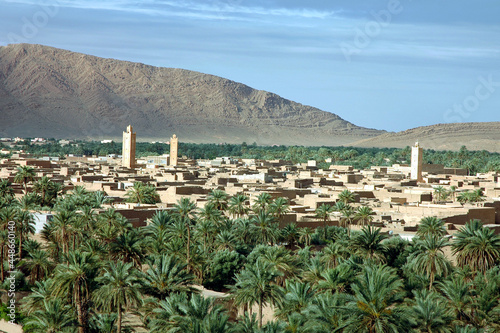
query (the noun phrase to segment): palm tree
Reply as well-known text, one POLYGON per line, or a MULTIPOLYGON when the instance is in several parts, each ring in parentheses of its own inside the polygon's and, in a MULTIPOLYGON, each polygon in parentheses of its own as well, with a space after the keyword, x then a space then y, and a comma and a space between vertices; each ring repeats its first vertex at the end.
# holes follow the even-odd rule
POLYGON ((95 238, 91 238, 84 240, 80 246, 79 245, 79 250, 90 253, 91 255, 96 257, 100 259, 102 261, 108 260, 109 258, 109 244, 101 241, 99 239, 95 238))
POLYGON ((28 166, 20 166, 17 168, 17 172, 14 178, 14 182, 21 184, 21 182, 24 186, 24 193, 27 194, 27 184, 35 179, 35 172, 33 168, 28 166))
POLYGON ((170 215, 168 211, 164 210, 160 210, 155 213, 149 221, 149 222, 146 228, 147 228, 149 234, 158 235, 166 231, 168 226, 172 224, 173 222, 172 216, 170 215))
POLYGON ((471 192, 467 191, 463 191, 465 192, 460 192, 457 197, 457 201, 463 206, 466 203, 471 201, 471 192))
POLYGON ((469 222, 455 234, 455 238, 452 244, 453 254, 456 254, 458 267, 463 267, 468 266, 474 271, 485 273, 485 272, 499 263, 500 259, 500 236, 494 234, 493 230, 482 226, 482 223, 478 220, 473 220, 469 222))
POLYGON ((131 230, 119 235, 114 241, 109 244, 110 257, 116 261, 121 260, 127 263, 133 263, 133 265, 140 268, 145 255, 144 244, 144 237, 141 233, 139 229, 133 229, 131 230))
POLYGON ((117 330, 116 325, 117 319, 117 315, 115 314, 96 314, 91 318, 90 322, 90 326, 91 332, 116 332, 117 330))
POLYGON ((302 280, 306 282, 308 282, 312 285, 315 286, 323 279, 322 275, 325 270, 325 266, 321 260, 317 257, 313 257, 310 261, 306 263, 306 266, 302 274, 302 280))
POLYGON ((279 197, 274 200, 269 206, 270 211, 272 212, 278 221, 285 215, 290 211, 288 201, 288 199, 283 197, 279 197))
POLYGON ((173 295, 158 303, 158 307, 153 310, 154 316, 148 326, 151 333, 177 332, 216 333, 223 333, 228 331, 228 317, 223 307, 215 303, 214 298, 205 298, 197 294, 191 294, 189 300, 186 294, 173 295))
POLYGON ((450 193, 442 186, 438 186, 434 188, 435 203, 436 202, 440 202, 444 201, 449 197, 450 193))
POLYGON ((351 284, 355 276, 356 272, 350 266, 346 265, 339 265, 334 268, 329 269, 325 271, 321 274, 321 280, 318 281, 317 288, 318 292, 325 292, 333 294, 345 292, 347 287, 351 284))
POLYGON ((205 252, 208 251, 208 246, 213 243, 213 238, 214 240, 216 233, 217 235, 217 229, 215 225, 212 221, 208 220, 200 220, 196 226, 195 231, 194 231, 197 238, 202 240, 203 249, 205 252))
POLYGON ((442 236, 446 233, 445 226, 445 222, 442 220, 436 217, 425 217, 420 220, 417 231, 417 236, 424 237, 427 235, 431 235, 442 236))
POLYGON ((327 223, 330 219, 330 215, 332 214, 334 210, 332 206, 327 204, 323 204, 317 208, 315 212, 316 213, 316 217, 322 219, 323 221, 324 235, 325 241, 327 237, 327 223))
POLYGON ((40 201, 40 197, 35 193, 28 193, 22 197, 13 201, 14 206, 23 211, 25 211, 34 210, 40 201))
POLYGON ((314 235, 314 230, 310 229, 312 228, 305 227, 303 228, 299 228, 299 242, 303 243, 307 246, 309 246, 311 245, 312 237, 313 233, 314 235))
POLYGON ((257 226, 254 223, 254 219, 250 220, 249 218, 239 218, 234 221, 235 232, 239 240, 244 244, 251 245, 255 243, 255 238, 257 226))
POLYGON ((473 191, 472 190, 471 197, 471 202, 478 203, 484 201, 484 194, 482 189, 477 189, 473 191))
POLYGON ((484 275, 477 275, 473 281, 474 303, 475 307, 474 312, 474 323, 481 327, 488 327, 497 331, 500 331, 500 266, 487 271, 484 275))
POLYGON ((222 190, 217 189, 213 189, 215 190, 210 191, 207 197, 209 203, 213 204, 215 208, 216 209, 220 211, 224 211, 227 209, 228 205, 228 199, 229 197, 227 193, 222 190))
POLYGON ((348 233, 349 236, 350 234, 350 230, 352 222, 353 221, 355 216, 355 212, 351 206, 347 205, 344 209, 340 211, 341 213, 341 218, 340 220, 343 227, 347 229, 348 233))
POLYGON ((60 264, 55 268, 53 293, 55 297, 69 297, 71 302, 76 308, 78 324, 78 332, 83 333, 87 332, 88 322, 89 306, 92 294, 96 288, 97 266, 96 259, 86 252, 72 251, 67 254, 67 264, 60 264))
POLYGON ((277 238, 275 224, 275 217, 271 214, 263 209, 258 211, 257 215, 253 216, 251 220, 256 226, 256 239, 262 244, 274 243, 277 238))
POLYGON ((48 301, 54 298, 52 294, 53 284, 53 279, 46 279, 39 281, 35 281, 30 293, 30 294, 23 298, 22 310, 28 315, 32 314, 35 310, 44 310, 44 302, 48 301))
POLYGON ((239 195, 234 196, 229 199, 228 205, 229 211, 232 215, 237 217, 240 218, 249 212, 249 208, 246 203, 249 199, 248 197, 242 194, 237 194, 239 195))
POLYGON ((72 194, 76 197, 84 197, 88 195, 89 193, 90 192, 83 186, 75 186, 72 191, 72 194))
POLYGON ((355 198, 354 193, 347 189, 345 190, 343 190, 338 196, 339 201, 340 201, 347 205, 347 204, 355 201, 355 198))
POLYGON ((124 311, 140 303, 141 297, 139 291, 137 272, 131 263, 124 263, 119 261, 117 262, 108 262, 108 266, 104 268, 104 274, 96 280, 102 285, 94 294, 94 299, 97 305, 101 306, 104 311, 117 312, 117 333, 122 333, 122 315, 124 311))
POLYGON ((413 306, 411 308, 412 316, 416 323, 417 328, 420 332, 435 333, 452 333, 450 325, 453 319, 450 313, 444 298, 435 292, 430 292, 425 290, 412 291, 415 297, 413 306))
POLYGON ((74 212, 63 210, 56 213, 53 217, 52 223, 54 227, 54 234, 57 239, 61 244, 63 253, 68 253, 69 249, 69 242, 71 229, 73 224, 76 220, 76 216, 74 212))
POLYGON ((33 184, 33 190, 37 193, 41 193, 41 198, 42 206, 47 204, 46 203, 46 197, 47 193, 51 190, 52 186, 52 182, 51 182, 49 177, 45 176, 43 176, 33 184))
POLYGON ((351 246, 357 254, 365 258, 378 261, 379 262, 385 262, 385 257, 384 255, 385 247, 381 242, 389 236, 380 233, 382 228, 377 228, 370 226, 364 226, 361 231, 352 238, 351 242, 351 246))
POLYGON ((277 318, 286 319, 290 315, 295 312, 300 313, 309 305, 314 297, 315 293, 313 289, 309 283, 289 280, 286 280, 285 293, 283 299, 278 302, 278 309, 275 314, 277 318))
POLYGON ((1 281, 3 282, 5 278, 5 270, 4 263, 8 253, 8 247, 10 243, 9 238, 9 231, 5 229, 0 229, 0 273, 1 281))
POLYGON ((30 328, 30 332, 41 333, 69 333, 73 332, 76 325, 75 319, 72 315, 72 311, 70 306, 64 304, 64 302, 60 299, 53 299, 51 300, 44 300, 42 309, 34 311, 27 319, 26 325, 30 328))
POLYGON ((409 315, 406 309, 400 305, 404 295, 402 291, 403 283, 399 278, 394 270, 386 266, 371 266, 369 265, 364 267, 351 287, 354 293, 344 308, 348 317, 346 321, 346 331, 355 332, 368 332, 372 333, 393 332, 406 332, 410 330, 409 315))
POLYGON ((10 197, 14 195, 14 191, 11 186, 11 182, 5 179, 1 179, 3 180, 0 180, 0 198, 5 198, 10 197))
MULTIPOLYGON (((298 263, 296 257, 292 255, 290 251, 284 247, 266 246, 262 246, 263 251, 257 259, 272 264, 276 270, 280 273, 280 276, 276 278, 276 283, 281 286, 284 286, 286 279, 293 278, 297 277, 300 272, 298 269, 298 263)), ((254 249, 257 250, 258 246, 254 249)))
POLYGON ((65 190, 64 183, 52 182, 51 185, 49 192, 46 194, 50 197, 46 199, 48 205, 53 205, 54 201, 55 203, 60 196, 60 195, 64 194, 65 190))
POLYGON ((141 182, 135 182, 133 187, 129 188, 125 196, 128 197, 128 201, 134 203, 138 203, 138 205, 144 204, 154 204, 160 202, 160 199, 155 187, 152 185, 146 185, 141 182))
POLYGON ((471 322, 473 314, 473 299, 471 291, 472 283, 466 281, 459 276, 455 275, 450 278, 443 281, 439 284, 439 289, 446 299, 446 308, 452 311, 456 323, 460 325, 464 325, 471 322))
POLYGON ((449 191, 450 196, 451 194, 452 200, 452 201, 456 201, 455 200, 457 189, 457 187, 453 185, 454 186, 450 186, 449 191))
POLYGON ((6 207, 0 208, 0 227, 5 230, 9 221, 16 221, 19 213, 19 210, 12 206, 8 206, 6 207))
POLYGON ((93 235, 95 232, 97 228, 97 216, 95 211, 92 207, 88 206, 83 206, 81 215, 77 217, 80 221, 76 224, 81 224, 82 228, 82 233, 85 237, 88 235, 93 235))
POLYGON ((337 212, 341 212, 345 210, 353 210, 352 206, 343 202, 344 201, 338 201, 334 204, 333 209, 333 210, 337 212))
POLYGON ((332 268, 336 267, 340 259, 345 259, 352 255, 351 250, 349 247, 349 243, 347 240, 339 239, 334 242, 329 244, 325 247, 324 247, 322 252, 320 256, 320 260, 324 263, 327 268, 332 268))
POLYGON ((13 200, 13 196, 7 196, 5 197, 0 197, 0 209, 3 208, 10 206, 13 200))
POLYGON ((193 290, 191 286, 194 284, 194 276, 186 270, 187 265, 183 264, 176 257, 166 254, 162 255, 158 255, 148 259, 148 268, 146 272, 140 274, 140 278, 142 289, 145 294, 161 299, 168 297, 171 293, 192 292, 193 290))
POLYGON ((259 330, 258 326, 257 315, 254 313, 250 315, 249 313, 245 311, 242 316, 238 317, 238 321, 234 324, 232 332, 237 333, 254 333, 258 331, 259 330))
POLYGON ((196 204, 188 198, 181 198, 174 207, 173 212, 174 217, 181 223, 184 224, 187 231, 186 254, 186 259, 189 270, 190 260, 191 234, 191 225, 194 223, 196 214, 196 204))
POLYGON ((93 200, 95 204, 95 208, 101 208, 102 206, 103 205, 112 202, 112 199, 107 196, 106 192, 102 191, 97 191, 93 192, 94 197, 93 200))
POLYGON ((337 293, 336 295, 321 293, 323 294, 317 294, 309 306, 305 309, 304 314, 308 320, 305 325, 309 330, 309 332, 322 333, 341 332, 345 325, 344 322, 345 321, 341 306, 345 304, 345 301, 341 300, 337 293))
POLYGON ((364 206, 360 206, 357 210, 355 214, 354 219, 361 225, 367 225, 373 221, 373 216, 374 212, 373 211, 370 207, 364 206))
POLYGON ((443 249, 444 247, 449 245, 447 240, 436 235, 427 235, 424 237, 417 240, 415 245, 417 250, 408 257, 408 261, 414 271, 420 273, 422 272, 426 274, 429 279, 429 290, 431 290, 436 275, 443 276, 447 276, 451 271, 451 264, 444 254, 443 249))
POLYGON ((33 215, 27 211, 19 211, 17 218, 18 225, 16 229, 16 232, 19 238, 19 258, 22 259, 23 241, 31 234, 35 234, 35 223, 33 215))
POLYGON ((254 205, 253 210, 256 212, 263 210, 267 210, 267 209, 271 202, 272 198, 270 194, 266 192, 262 192, 264 193, 259 194, 256 199, 254 205))
POLYGON ((235 284, 232 288, 232 293, 234 297, 234 301, 236 306, 246 305, 251 306, 254 304, 258 304, 258 313, 259 327, 262 327, 262 314, 263 306, 268 303, 275 304, 281 297, 282 293, 278 285, 274 284, 276 278, 281 275, 275 268, 273 264, 259 260, 254 263, 256 264, 246 265, 242 271, 235 276, 235 284))
POLYGON ((97 216, 98 222, 102 225, 106 224, 109 226, 118 227, 122 227, 122 223, 121 222, 124 216, 119 213, 113 208, 109 208, 102 212, 97 216))
POLYGON ((30 251, 23 265, 30 273, 30 279, 32 283, 43 279, 47 276, 54 266, 53 262, 49 258, 48 252, 42 250, 36 249, 37 250, 30 251))
POLYGON ((294 249, 297 242, 300 237, 300 230, 295 223, 288 223, 282 230, 282 237, 287 244, 288 248, 293 250, 294 249))
POLYGON ((229 250, 234 250, 238 242, 237 243, 237 238, 235 234, 230 230, 221 230, 216 236, 214 240, 214 246, 218 251, 226 249, 229 250))
POLYGON ((199 215, 200 220, 205 221, 209 221, 213 223, 214 225, 219 226, 224 218, 223 216, 223 212, 222 211, 217 209, 215 205, 212 203, 208 202, 200 211, 198 217, 199 215))

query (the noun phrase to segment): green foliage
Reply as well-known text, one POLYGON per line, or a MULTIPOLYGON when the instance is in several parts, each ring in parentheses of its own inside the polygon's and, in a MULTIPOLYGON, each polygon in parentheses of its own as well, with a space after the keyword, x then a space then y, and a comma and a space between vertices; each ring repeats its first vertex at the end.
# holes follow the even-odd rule
MULTIPOLYGON (((332 163, 343 165, 352 165, 356 168, 368 168, 375 165, 384 166, 389 166, 396 163, 403 164, 410 162, 410 146, 403 149, 389 148, 330 147, 276 146, 262 146, 242 144, 198 144, 181 142, 178 147, 180 156, 186 156, 193 159, 213 159, 219 156, 229 156, 239 158, 272 159, 282 159, 297 163, 304 163, 310 160, 316 160, 323 169, 329 166, 324 161, 328 158, 332 158, 332 163)), ((458 151, 437 151, 430 149, 425 149, 423 157, 425 163, 436 164, 442 164, 446 167, 459 168, 466 168, 471 175, 479 172, 500 171, 500 154, 483 151, 468 151, 465 147, 458 151)), ((109 143, 102 143, 95 141, 77 141, 71 144, 63 146, 51 141, 40 145, 26 141, 19 144, 17 148, 38 156, 44 155, 55 156, 63 156, 68 154, 85 155, 90 156, 94 155, 121 154, 121 144, 113 142, 109 143)), ((138 142, 136 146, 136 153, 138 157, 149 156, 158 156, 169 152, 169 144, 138 142)))
POLYGON ((141 182, 135 182, 133 187, 129 188, 125 196, 128 197, 128 202, 136 203, 141 204, 154 204, 160 202, 160 199, 155 187, 153 185, 145 184, 141 182))
MULTIPOLYGON (((11 314, 11 310, 8 307, 11 305, 8 303, 2 303, 4 302, 0 303, 0 319, 2 319, 6 321, 11 321, 13 318, 12 318, 8 315, 11 314)), ((20 323, 24 320, 25 316, 22 312, 20 312, 18 307, 16 306, 14 311, 15 319, 14 319, 15 323, 20 323)))
POLYGON ((206 288, 218 291, 226 290, 227 286, 233 284, 235 275, 242 267, 244 263, 244 256, 235 251, 225 250, 216 252, 214 256, 208 261, 208 275, 203 284, 206 288))
MULTIPOLYGON (((478 221, 471 221, 448 241, 442 220, 432 217, 422 219, 417 236, 411 242, 381 233, 380 229, 369 226, 373 212, 367 207, 354 208, 349 204, 355 199, 351 192, 343 192, 334 206, 322 206, 316 211, 318 219, 326 223, 334 211, 340 212, 343 227, 299 228, 295 223, 280 229, 277 222, 289 209, 289 202, 283 198, 274 199, 263 190, 251 208, 245 194, 232 196, 220 190, 211 191, 204 209, 198 209, 195 202, 187 198, 181 199, 171 210, 156 212, 147 227, 135 228, 113 209, 97 210, 106 200, 106 193, 89 191, 77 186, 69 193, 50 193, 51 180, 43 178, 33 183, 36 191, 14 201, 8 181, 0 181, 0 226, 11 219, 19 221, 16 247, 25 254, 17 264, 19 290, 30 288, 32 292, 22 300, 19 309, 26 319, 26 332, 116 332, 134 313, 140 316, 145 327, 152 332, 428 332, 500 332, 500 238, 478 221), (53 207, 54 218, 44 226, 41 243, 26 239, 33 232, 28 211, 41 205, 53 207), (243 314, 232 324, 223 300, 214 300, 197 294, 196 283, 211 289, 229 291, 227 300, 243 314), (262 321, 263 307, 274 305, 276 318, 266 324, 262 321), (450 244, 457 264, 450 262, 443 249, 450 244), (360 231, 348 231, 353 222, 364 226, 360 231)), ((295 163, 332 158, 334 162, 363 166, 408 162, 409 148, 398 150, 314 147, 259 147, 255 145, 182 145, 183 153, 192 157, 224 155, 242 157, 287 159, 295 163)), ((455 167, 467 166, 470 172, 495 167, 497 155, 463 149, 459 152, 429 152, 424 157, 430 162, 440 162, 455 167), (440 161, 441 155, 469 159, 466 163, 453 159, 440 161)), ((447 200, 446 195, 477 204, 482 198, 482 192, 458 192, 451 187, 445 191, 435 188, 438 201, 447 200)), ((119 151, 119 145, 83 143, 77 147, 63 148, 105 152, 119 151)), ((145 155, 168 152, 168 144, 137 144, 145 155)), ((8 241, 7 231, 0 228, 0 250, 8 241)), ((135 202, 146 203, 147 199, 130 192, 135 202)), ((138 183, 139 193, 149 185, 138 183)), ((136 329, 123 326, 121 333, 136 329)))

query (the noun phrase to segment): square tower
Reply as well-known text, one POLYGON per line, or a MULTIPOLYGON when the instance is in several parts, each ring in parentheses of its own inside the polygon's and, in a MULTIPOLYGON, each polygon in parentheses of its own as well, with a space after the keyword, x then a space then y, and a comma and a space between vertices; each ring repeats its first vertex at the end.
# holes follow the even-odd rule
POLYGON ((178 154, 178 139, 175 134, 174 134, 172 138, 170 140, 170 166, 177 166, 178 154))
POLYGON ((136 137, 136 133, 133 133, 133 129, 131 125, 129 125, 126 131, 123 132, 122 158, 122 166, 127 168, 131 168, 131 169, 135 168, 136 137))
POLYGON ((423 180, 422 176, 423 164, 423 148, 421 148, 418 142, 416 142, 411 151, 411 179, 413 180, 417 180, 417 182, 422 182, 423 180))

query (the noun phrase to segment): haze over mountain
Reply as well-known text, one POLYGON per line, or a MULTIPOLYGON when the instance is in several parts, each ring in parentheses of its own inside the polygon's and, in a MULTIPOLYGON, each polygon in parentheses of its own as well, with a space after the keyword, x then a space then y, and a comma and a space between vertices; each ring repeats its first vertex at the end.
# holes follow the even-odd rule
POLYGON ((462 146, 466 146, 470 150, 485 150, 493 152, 500 152, 500 122, 486 122, 482 123, 466 123, 440 124, 429 126, 415 128, 395 133, 388 133, 372 138, 366 139, 353 143, 353 146, 364 147, 389 147, 402 148, 413 145, 417 140, 425 148, 440 150, 459 150, 462 146))
POLYGON ((227 143, 256 142, 260 144, 344 145, 384 133, 383 131, 358 127, 334 114, 288 100, 269 92, 252 89, 246 85, 211 75, 180 69, 160 68, 137 63, 101 58, 40 45, 24 44, 15 44, 0 48, 0 136, 75 138, 121 138, 121 134, 128 124, 133 124, 139 140, 154 139, 166 139, 175 133, 181 141, 227 143))

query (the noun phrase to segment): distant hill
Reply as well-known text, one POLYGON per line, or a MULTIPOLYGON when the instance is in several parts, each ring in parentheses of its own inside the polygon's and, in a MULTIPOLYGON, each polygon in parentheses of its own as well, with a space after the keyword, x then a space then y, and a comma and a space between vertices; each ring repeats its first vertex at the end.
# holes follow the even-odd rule
POLYGON ((132 124, 139 140, 152 139, 166 139, 175 133, 181 141, 226 143, 256 142, 260 144, 345 145, 385 133, 379 130, 363 128, 344 120, 337 115, 291 101, 272 93, 253 89, 243 84, 218 77, 187 70, 155 67, 142 64, 96 57, 40 45, 24 44, 15 44, 0 48, 0 136, 46 137, 65 138, 120 138, 127 125, 132 124))
POLYGON ((354 143, 353 146, 364 147, 389 147, 402 148, 413 145, 417 140, 425 148, 439 150, 458 150, 462 146, 466 146, 468 150, 487 150, 493 152, 500 152, 500 122, 487 122, 485 123, 467 123, 441 124, 416 128, 396 133, 388 133, 372 138, 362 140, 354 143))

